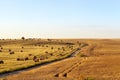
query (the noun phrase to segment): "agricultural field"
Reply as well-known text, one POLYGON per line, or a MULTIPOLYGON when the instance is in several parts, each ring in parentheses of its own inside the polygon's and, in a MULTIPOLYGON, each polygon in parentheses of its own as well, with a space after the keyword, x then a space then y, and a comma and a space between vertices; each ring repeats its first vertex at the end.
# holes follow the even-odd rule
POLYGON ((1 74, 4 73, 12 71, 21 69, 31 67, 35 65, 36 65, 57 60, 64 58, 68 56, 74 51, 81 46, 77 45, 75 45, 71 43, 64 42, 58 41, 54 41, 34 39, 32 40, 1 40, 0 43, 0 72, 1 74))
MULTIPOLYGON (((3 80, 120 80, 120 62, 119 64, 120 58, 120 39, 66 39, 62 40, 62 43, 74 43, 74 48, 73 50, 68 48, 66 45, 57 45, 56 48, 64 46, 66 50, 68 53, 69 54, 75 50, 76 49, 80 48, 80 52, 76 53, 75 55, 71 57, 65 58, 62 60, 50 63, 49 64, 34 68, 27 71, 23 71, 17 74, 9 75, 2 78, 0 79, 3 80)), ((18 53, 20 58, 21 57, 23 56, 21 54, 25 53, 24 51, 28 52, 24 55, 25 57, 30 53, 29 50, 30 49, 31 52, 35 50, 35 51, 37 51, 32 53, 37 53, 38 50, 38 53, 40 49, 35 49, 38 48, 44 48, 42 47, 36 46, 30 45, 28 46, 28 42, 27 45, 25 43, 24 46, 23 53, 19 52, 18 53), (30 48, 28 49, 26 48, 30 48), (31 46, 31 49, 30 47, 31 46)), ((56 56, 58 55, 60 51, 52 52, 51 49, 50 49, 46 48, 45 51, 50 51, 50 53, 54 53, 55 56, 51 56, 51 58, 48 58, 48 60, 52 58, 53 59, 61 57, 62 56, 56 56)), ((28 65, 29 63, 33 64, 37 63, 31 59, 31 60, 25 61, 17 61, 17 63, 21 63, 28 65)), ((53 46, 53 42, 55 42, 56 41, 61 43, 61 41, 60 40, 56 40, 52 42, 52 44, 49 43, 50 48, 53 46)), ((11 58, 15 62, 16 62, 16 58, 15 56, 11 58)), ((6 58, 6 64, 8 60, 9 65, 10 64, 8 58, 7 60, 6 58)), ((4 64, 0 64, 1 68, 4 64)), ((9 53, 6 53, 6 57, 8 54, 9 53)), ((17 52, 17 50, 16 48, 14 51, 16 50, 16 52, 17 52)), ((18 57, 17 53, 16 54, 17 58, 18 57)), ((68 54, 64 53, 62 53, 66 55, 68 54)), ((21 47, 20 45, 20 49, 21 51, 21 47)), ((37 54, 35 55, 39 55, 41 54, 37 54)), ((45 54, 43 50, 43 53, 45 54)), ((34 40, 32 43, 33 44, 34 40)), ((8 55, 11 56, 13 55, 8 55)), ((38 63, 40 63, 39 61, 38 63)), ((55 47, 55 44, 54 45, 55 47)), ((1 54, 2 56, 2 53, 1 54)))

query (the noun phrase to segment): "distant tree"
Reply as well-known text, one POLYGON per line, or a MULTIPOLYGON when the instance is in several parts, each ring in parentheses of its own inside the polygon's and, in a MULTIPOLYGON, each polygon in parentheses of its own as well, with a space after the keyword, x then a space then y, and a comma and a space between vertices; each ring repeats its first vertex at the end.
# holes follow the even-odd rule
POLYGON ((49 41, 53 41, 51 39, 47 39, 49 41))
POLYGON ((22 40, 25 40, 25 37, 21 37, 22 40))

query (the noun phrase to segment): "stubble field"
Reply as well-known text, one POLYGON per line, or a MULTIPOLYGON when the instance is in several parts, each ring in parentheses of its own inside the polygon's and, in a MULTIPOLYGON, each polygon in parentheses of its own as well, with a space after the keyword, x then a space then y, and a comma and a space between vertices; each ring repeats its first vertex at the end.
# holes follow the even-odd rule
MULTIPOLYGON (((71 39, 67 40, 68 39, 62 41, 66 43, 69 43, 67 42, 76 44, 74 46, 75 49, 79 47, 81 48, 79 53, 78 53, 73 57, 67 58, 63 60, 55 62, 53 62, 50 64, 35 68, 36 69, 27 70, 29 71, 24 71, 18 74, 10 75, 3 78, 3 79, 8 80, 120 80, 120 62, 119 64, 120 58, 120 40, 118 39, 73 39, 75 40, 71 39), (88 44, 87 46, 83 47, 82 48, 81 43, 88 44)), ((68 50, 65 51, 69 51, 69 48, 68 50)), ((62 45, 58 46, 61 47, 61 46, 62 45)), ((1 63, 0 66, 2 65, 1 63)), ((66 46, 65 44, 64 46, 66 46)), ((34 49, 33 50, 34 52, 34 49)), ((71 52, 71 49, 70 50, 71 52)), ((27 62, 26 63, 27 65, 27 62)))

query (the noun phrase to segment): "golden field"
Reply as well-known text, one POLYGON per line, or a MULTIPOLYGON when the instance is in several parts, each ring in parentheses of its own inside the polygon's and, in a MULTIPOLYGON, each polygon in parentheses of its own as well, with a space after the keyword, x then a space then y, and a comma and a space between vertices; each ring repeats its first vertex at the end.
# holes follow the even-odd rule
MULTIPOLYGON (((74 49, 81 47, 81 49, 79 53, 77 53, 75 57, 72 57, 61 60, 56 62, 52 62, 51 64, 44 65, 27 71, 23 71, 17 74, 7 76, 1 79, 6 80, 120 80, 120 62, 119 64, 120 58, 120 39, 63 39, 62 41, 65 43, 74 43, 74 49), (83 47, 82 48, 80 43, 88 44, 87 46, 83 47)), ((30 48, 31 45, 27 45, 23 47, 27 49, 23 50, 27 52, 26 55, 33 51, 33 53, 38 53, 36 52, 42 49, 35 49, 40 47, 33 46, 30 48)), ((10 59, 16 62, 15 56, 10 55, 8 56, 12 56, 8 58, 6 57, 6 64, 8 63, 7 62, 10 63, 10 59)), ((34 60, 29 60, 28 62, 23 61, 25 65, 36 63, 32 61, 34 60), (30 61, 32 62, 29 62, 30 61)), ((13 55, 19 56, 26 52, 21 53, 19 52, 15 54, 13 55)), ((68 53, 72 52, 70 51, 72 50, 66 47, 66 51, 64 52, 68 51, 68 53)), ((52 53, 51 50, 46 48, 45 51, 52 53)), ((64 45, 60 45, 60 44, 55 47, 57 48, 62 46, 66 46, 66 44, 64 45)), ((1 58, 8 55, 7 52, 6 55, 0 54, 1 58)), ((0 66, 4 66, 3 65, 7 67, 8 65, 3 64, 0 64, 0 66)), ((49 45, 50 47, 52 46, 56 46, 52 44, 46 44, 49 45)), ((54 41, 58 42, 61 40, 55 40, 51 43, 55 42, 54 41)), ((56 52, 55 55, 61 53, 59 50, 57 54, 56 52)), ((53 56, 52 59, 55 57, 57 56, 53 56)), ((34 44, 34 41, 31 43, 34 44)), ((15 49, 16 51, 17 52, 17 49, 15 49)), ((21 64, 23 63, 21 62, 20 62, 21 64)), ((30 43, 32 42, 27 42, 30 43)), ((1 68, 0 70, 2 70, 1 68)), ((21 46, 20 47, 21 49, 21 46)), ((57 57, 58 59, 58 56, 57 57)))
POLYGON ((49 62, 55 60, 63 58, 67 56, 79 46, 76 46, 72 45, 73 47, 72 49, 67 46, 69 45, 65 45, 65 42, 58 42, 54 41, 52 42, 45 40, 1 40, 0 43, 1 43, 0 48, 1 48, 0 51, 0 60, 4 61, 4 64, 0 64, 0 73, 3 73, 11 71, 18 70, 24 68, 25 68, 36 65, 36 64, 40 64, 45 62, 49 62), (43 59, 36 62, 33 59, 34 56, 38 57, 38 60, 41 56, 42 58, 43 59), (14 54, 10 54, 10 52, 14 52, 14 54), (19 58, 22 60, 17 60, 19 58), (27 58, 29 59, 24 59, 27 58))

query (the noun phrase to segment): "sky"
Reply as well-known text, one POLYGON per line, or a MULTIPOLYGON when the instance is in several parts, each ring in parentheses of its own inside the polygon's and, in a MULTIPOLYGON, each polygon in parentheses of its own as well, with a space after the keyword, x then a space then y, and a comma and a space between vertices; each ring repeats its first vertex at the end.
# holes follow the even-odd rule
POLYGON ((23 36, 29 38, 120 38, 120 0, 0 0, 0 38, 20 38, 23 36))

